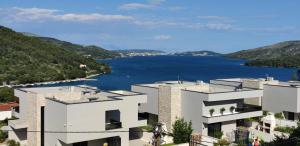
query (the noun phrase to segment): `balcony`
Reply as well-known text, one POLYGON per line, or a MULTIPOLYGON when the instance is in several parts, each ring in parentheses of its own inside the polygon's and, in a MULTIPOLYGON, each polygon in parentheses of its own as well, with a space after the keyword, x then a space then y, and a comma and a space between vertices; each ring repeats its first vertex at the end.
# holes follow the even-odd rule
POLYGON ((236 109, 235 112, 228 114, 219 115, 207 116, 206 115, 202 117, 202 121, 205 123, 214 123, 228 121, 236 120, 241 119, 249 118, 253 117, 257 117, 262 116, 262 108, 260 106, 250 105, 245 104, 241 107, 236 109))
POLYGON ((106 118, 105 122, 106 120, 105 128, 106 130, 110 130, 122 128, 122 122, 121 124, 120 114, 121 114, 119 110, 109 110, 111 111, 106 111, 106 118))
POLYGON ((117 121, 111 121, 110 123, 106 123, 105 128, 107 130, 112 130, 122 128, 122 123, 117 121))

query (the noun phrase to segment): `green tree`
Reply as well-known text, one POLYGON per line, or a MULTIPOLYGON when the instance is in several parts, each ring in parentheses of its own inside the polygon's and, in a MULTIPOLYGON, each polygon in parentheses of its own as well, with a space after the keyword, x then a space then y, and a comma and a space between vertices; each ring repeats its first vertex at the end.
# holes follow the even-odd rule
POLYGON ((3 87, 1 88, 0 89, 0 103, 12 102, 13 101, 18 101, 18 98, 14 96, 14 92, 12 88, 7 87, 3 87))
POLYGON ((189 142, 190 138, 190 134, 191 135, 193 130, 192 127, 192 122, 190 121, 191 122, 187 122, 182 118, 179 119, 178 118, 172 126, 173 127, 172 130, 173 140, 175 144, 177 144, 189 142))

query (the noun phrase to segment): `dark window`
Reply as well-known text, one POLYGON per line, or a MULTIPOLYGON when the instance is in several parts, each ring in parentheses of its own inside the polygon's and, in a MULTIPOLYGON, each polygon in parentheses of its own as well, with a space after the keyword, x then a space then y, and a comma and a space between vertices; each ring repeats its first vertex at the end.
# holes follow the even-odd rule
POLYGON ((214 123, 212 124, 208 124, 208 136, 215 137, 220 137, 218 136, 222 133, 221 129, 221 125, 223 124, 219 123, 214 123))
POLYGON ((88 142, 84 141, 86 142, 82 142, 74 143, 73 146, 88 146, 88 142))
POLYGON ((295 117, 293 112, 292 112, 288 112, 288 120, 296 120, 294 119, 295 117))

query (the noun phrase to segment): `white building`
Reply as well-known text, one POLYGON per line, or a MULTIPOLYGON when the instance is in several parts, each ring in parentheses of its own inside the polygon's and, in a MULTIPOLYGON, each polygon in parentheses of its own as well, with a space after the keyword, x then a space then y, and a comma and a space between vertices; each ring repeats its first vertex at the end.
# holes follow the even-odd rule
POLYGON ((58 87, 36 88, 31 88, 15 89, 15 96, 19 97, 20 105, 20 110, 19 119, 9 121, 9 127, 12 129, 9 132, 9 139, 13 139, 21 143, 22 146, 99 146, 107 142, 109 146, 129 146, 129 132, 132 128, 146 125, 147 121, 138 118, 138 104, 147 102, 147 96, 143 94, 126 91, 114 91, 106 92, 100 91, 95 88, 87 86, 73 86, 71 87, 58 87))
POLYGON ((263 109, 270 112, 277 113, 283 112, 284 118, 284 119, 294 121, 299 121, 300 117, 300 82, 294 82, 290 81, 292 82, 281 82, 277 84, 273 85, 265 84, 264 88, 263 109))
POLYGON ((12 118, 16 113, 18 109, 18 105, 19 107, 18 103, 14 102, 8 102, 10 103, 0 104, 0 120, 3 120, 12 118))
POLYGON ((139 111, 149 116, 148 122, 152 120, 154 116, 158 121, 167 123, 167 128, 171 129, 172 125, 175 121, 177 117, 183 118, 187 121, 191 121, 195 131, 203 134, 204 135, 214 136, 215 132, 223 132, 224 136, 232 136, 233 132, 236 128, 241 123, 242 119, 262 116, 261 103, 261 98, 263 95, 263 84, 277 82, 270 78, 266 80, 258 79, 237 79, 225 79, 211 80, 210 83, 205 83, 201 81, 196 82, 168 81, 151 84, 140 84, 132 86, 132 91, 144 93, 148 95, 147 103, 142 103, 139 111))

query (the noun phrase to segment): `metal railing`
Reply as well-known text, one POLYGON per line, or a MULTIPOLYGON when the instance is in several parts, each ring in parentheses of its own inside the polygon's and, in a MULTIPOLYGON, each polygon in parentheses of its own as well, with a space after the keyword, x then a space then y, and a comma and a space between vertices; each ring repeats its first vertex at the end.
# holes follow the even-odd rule
POLYGON ((106 123, 105 128, 106 130, 110 130, 122 128, 122 123, 121 122, 117 122, 113 121, 115 122, 106 123))

